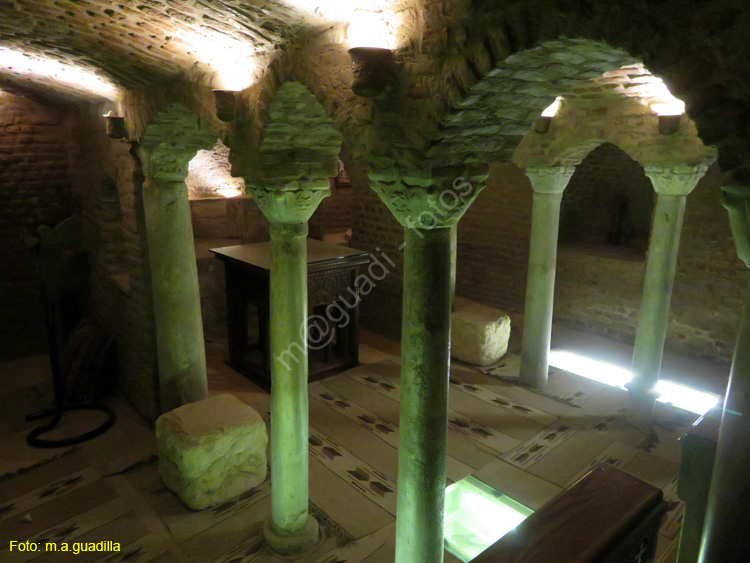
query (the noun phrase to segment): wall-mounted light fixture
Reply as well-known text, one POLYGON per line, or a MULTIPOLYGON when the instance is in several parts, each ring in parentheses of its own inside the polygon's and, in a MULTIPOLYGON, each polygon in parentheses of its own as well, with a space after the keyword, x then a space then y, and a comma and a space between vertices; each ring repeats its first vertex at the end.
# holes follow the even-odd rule
POLYGON ((238 92, 233 90, 215 89, 213 90, 216 106, 216 112, 218 119, 224 122, 229 122, 234 121, 237 102, 238 92))
POLYGON ((678 131, 681 119, 681 115, 659 115, 659 133, 663 135, 670 135, 678 131))
POLYGON ((109 137, 115 139, 120 139, 125 138, 127 134, 126 130, 124 117, 115 115, 114 116, 111 111, 102 116, 106 119, 106 132, 109 137))
POLYGON ((685 110, 685 103, 670 95, 665 101, 654 102, 650 104, 650 109, 658 115, 659 123, 659 133, 663 135, 669 135, 673 134, 679 130, 680 122, 685 110))
POLYGON ((546 134, 549 130, 553 118, 559 109, 562 99, 561 97, 557 97, 554 102, 543 111, 541 115, 536 121, 534 127, 535 132, 539 134, 546 134))
POLYGON ((352 90, 355 95, 370 98, 381 97, 394 88, 396 81, 396 68, 394 55, 390 49, 378 47, 355 47, 348 50, 352 60, 352 90))

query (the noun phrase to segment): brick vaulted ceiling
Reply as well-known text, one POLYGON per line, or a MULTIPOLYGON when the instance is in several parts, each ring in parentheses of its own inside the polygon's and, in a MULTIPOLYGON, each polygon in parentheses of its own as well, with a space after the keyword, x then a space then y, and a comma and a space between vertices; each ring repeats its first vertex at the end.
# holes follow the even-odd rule
POLYGON ((181 72, 189 73, 214 57, 230 56, 262 59, 281 46, 302 29, 324 25, 326 20, 303 8, 307 2, 268 0, 123 0, 114 2, 105 0, 0 0, 0 87, 40 92, 53 90, 57 96, 86 98, 86 92, 57 86, 54 82, 24 68, 24 61, 39 57, 91 71, 106 81, 127 88, 147 86, 181 72))

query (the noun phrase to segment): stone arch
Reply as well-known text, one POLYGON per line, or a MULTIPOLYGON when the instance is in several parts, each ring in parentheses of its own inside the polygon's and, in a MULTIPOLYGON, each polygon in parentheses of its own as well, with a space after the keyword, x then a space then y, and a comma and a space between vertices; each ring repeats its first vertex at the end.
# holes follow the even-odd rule
POLYGON ((662 82, 640 64, 632 64, 610 71, 576 86, 558 97, 559 107, 546 133, 540 134, 533 130, 525 135, 513 153, 512 160, 522 168, 545 166, 576 166, 595 148, 604 143, 615 145, 644 167, 659 166, 711 164, 716 158, 714 149, 704 145, 692 120, 685 116, 680 119, 679 130, 675 135, 664 135, 659 133, 659 117, 649 107, 650 103, 659 101, 655 88, 662 82))
POLYGON ((146 127, 139 150, 144 167, 145 182, 143 192, 155 324, 160 404, 160 412, 166 412, 184 404, 205 398, 207 394, 206 364, 196 261, 186 179, 190 161, 199 150, 212 148, 216 138, 186 107, 174 102, 157 114, 146 127))
POLYGON ((574 90, 585 81, 629 65, 637 64, 636 60, 624 51, 600 42, 583 39, 562 39, 548 42, 538 47, 511 55, 490 70, 468 90, 466 94, 442 120, 438 134, 429 152, 432 161, 457 165, 476 164, 511 160, 514 151, 542 111, 560 95, 574 90))
POLYGON ((668 3, 656 10, 648 4, 622 6, 620 2, 594 3, 582 0, 551 8, 545 0, 501 4, 481 0, 474 7, 469 38, 465 45, 466 67, 455 75, 464 85, 462 99, 467 99, 469 87, 484 77, 484 61, 489 60, 491 66, 499 65, 510 56, 563 37, 579 37, 603 42, 638 57, 656 74, 665 80, 673 94, 686 103, 686 112, 695 123, 700 136, 704 142, 718 147, 718 163, 722 171, 730 172, 738 183, 750 184, 750 136, 745 125, 750 119, 750 89, 743 77, 748 75, 747 57, 735 56, 739 52, 748 52, 746 37, 746 15, 743 7, 724 3, 707 3, 687 9, 668 3), (724 45, 734 53, 732 57, 716 55, 716 45, 724 45), (468 75, 468 80, 461 80, 462 75, 468 75))

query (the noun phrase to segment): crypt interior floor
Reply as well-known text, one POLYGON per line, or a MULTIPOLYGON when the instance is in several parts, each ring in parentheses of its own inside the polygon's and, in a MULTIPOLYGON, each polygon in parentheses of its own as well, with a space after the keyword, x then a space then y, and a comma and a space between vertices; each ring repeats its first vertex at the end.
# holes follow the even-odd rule
MULTIPOLYGON (((0 364, 0 560, 10 563, 25 561, 254 563, 282 561, 263 548, 260 528, 270 513, 270 481, 223 505, 196 512, 185 507, 159 480, 154 433, 141 422, 124 399, 112 399, 119 413, 117 424, 105 434, 80 446, 50 450, 31 449, 24 442, 31 425, 22 416, 50 401, 46 356, 0 364), (9 551, 9 540, 76 542, 110 540, 122 544, 120 553, 83 553, 79 556, 9 551)), ((455 361, 451 369, 447 475, 450 483, 472 475, 535 510, 598 464, 607 461, 659 487, 674 504, 661 527, 656 562, 674 563, 683 508, 675 493, 680 457, 678 440, 697 416, 659 403, 653 431, 645 433, 624 423, 625 392, 552 368, 549 388, 544 395, 515 385, 511 378, 518 371, 519 356, 511 351, 492 376, 455 361)), ((399 348, 393 343, 365 332, 361 341, 360 366, 310 386, 310 508, 320 522, 325 536, 315 551, 298 561, 317 563, 393 562, 396 498, 399 380, 399 348)), ((223 363, 224 345, 220 338, 207 343, 211 393, 231 392, 253 406, 268 420, 269 396, 223 363)), ((60 431, 78 432, 99 415, 82 413, 66 416, 60 431)), ((446 562, 458 561, 446 552, 446 562)), ((517 336, 510 348, 517 352, 517 336)))

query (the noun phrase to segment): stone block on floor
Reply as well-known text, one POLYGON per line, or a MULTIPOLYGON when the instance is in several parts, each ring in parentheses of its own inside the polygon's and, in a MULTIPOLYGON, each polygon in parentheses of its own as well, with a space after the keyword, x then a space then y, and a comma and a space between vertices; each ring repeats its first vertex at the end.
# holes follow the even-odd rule
POLYGON ((500 310, 476 303, 461 300, 461 304, 457 301, 456 309, 452 314, 451 323, 451 356, 467 363, 483 366, 491 364, 497 361, 507 353, 511 327, 510 317, 500 310))
POLYGON ((159 469, 164 485, 178 495, 189 508, 197 510, 223 503, 265 481, 267 467, 266 450, 268 439, 265 423, 255 410, 230 394, 222 394, 182 406, 160 416, 156 422, 156 433, 159 455, 159 469))

